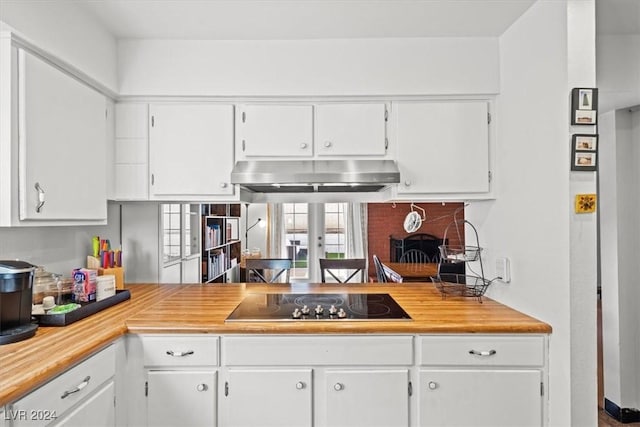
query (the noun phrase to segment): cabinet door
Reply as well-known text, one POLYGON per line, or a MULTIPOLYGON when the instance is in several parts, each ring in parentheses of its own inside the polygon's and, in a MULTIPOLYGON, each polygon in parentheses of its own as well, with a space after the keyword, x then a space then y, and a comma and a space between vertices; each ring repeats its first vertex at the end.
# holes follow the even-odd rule
POLYGON ((19 120, 19 184, 20 220, 107 220, 106 178, 106 100, 104 96, 42 60, 19 49, 19 86, 18 90, 19 120))
POLYGON ((117 103, 115 110, 115 155, 114 166, 115 180, 114 199, 119 200, 147 200, 149 196, 148 191, 148 157, 149 153, 148 142, 148 105, 143 103, 117 103))
POLYGON ((409 426, 409 390, 409 375, 407 369, 389 369, 387 370, 327 370, 326 375, 326 387, 325 391, 327 404, 326 413, 327 425, 333 426, 364 427, 378 426, 382 427, 401 426, 409 426))
POLYGON ((489 427, 542 426, 541 372, 537 370, 421 370, 419 389, 419 426, 485 426, 489 427))
POLYGON ((233 186, 229 183, 233 162, 233 107, 229 105, 195 104, 151 104, 150 109, 151 121, 149 146, 150 150, 150 192, 152 196, 183 196, 189 198, 214 195, 233 195, 233 186))
POLYGON ((115 426, 115 388, 114 381, 111 380, 101 389, 95 394, 85 400, 68 414, 57 420, 52 424, 53 426, 78 427, 84 427, 88 426, 101 427, 115 426))
POLYGON ((296 426, 312 426, 312 392, 311 369, 300 369, 296 370, 282 369, 271 369, 267 370, 253 369, 231 369, 228 373, 228 380, 225 386, 225 396, 222 402, 225 413, 225 420, 223 424, 236 427, 243 426, 263 427, 296 426))
POLYGON ((240 107, 237 119, 239 135, 240 153, 247 157, 258 156, 289 157, 295 156, 302 157, 312 156, 313 133, 312 128, 313 110, 312 106, 286 105, 247 105, 240 107))
POLYGON ((385 117, 386 111, 385 104, 332 104, 316 105, 315 110, 315 145, 317 154, 321 156, 364 155, 373 155, 382 156, 386 154, 386 122, 385 117))
POLYGON ((398 187, 398 194, 431 193, 481 193, 489 191, 489 153, 488 104, 484 101, 458 102, 400 103, 396 105, 398 163, 401 174, 401 182, 398 187))
POLYGON ((216 426, 216 402, 217 372, 213 371, 152 371, 148 371, 147 417, 149 426, 216 426))

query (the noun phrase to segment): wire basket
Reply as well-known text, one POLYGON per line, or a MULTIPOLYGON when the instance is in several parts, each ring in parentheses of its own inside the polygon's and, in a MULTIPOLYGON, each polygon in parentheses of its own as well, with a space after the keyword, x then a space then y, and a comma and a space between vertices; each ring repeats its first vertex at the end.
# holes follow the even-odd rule
POLYGON ((449 295, 467 297, 476 297, 481 304, 482 302, 482 297, 486 290, 493 280, 488 280, 482 277, 472 275, 448 273, 444 273, 436 276, 432 276, 431 279, 435 286, 441 292, 443 300, 449 295))
POLYGON ((445 245, 441 245, 437 248, 439 248, 441 259, 451 262, 455 263, 456 262, 470 262, 479 260, 482 248, 478 246, 445 245))

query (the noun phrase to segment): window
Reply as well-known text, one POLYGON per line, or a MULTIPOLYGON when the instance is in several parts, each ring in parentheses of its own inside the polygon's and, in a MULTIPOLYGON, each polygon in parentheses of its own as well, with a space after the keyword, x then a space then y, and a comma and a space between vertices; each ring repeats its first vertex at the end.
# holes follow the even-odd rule
POLYGON ((318 265, 318 259, 327 257, 336 258, 344 258, 346 253, 346 203, 309 204, 303 203, 283 203, 284 227, 286 251, 285 256, 293 260, 294 266, 291 271, 291 279, 319 280, 318 265), (319 242, 311 247, 310 242, 319 242))
POLYGON ((181 204, 162 204, 163 244, 163 260, 165 263, 176 260, 181 258, 181 217, 181 204))

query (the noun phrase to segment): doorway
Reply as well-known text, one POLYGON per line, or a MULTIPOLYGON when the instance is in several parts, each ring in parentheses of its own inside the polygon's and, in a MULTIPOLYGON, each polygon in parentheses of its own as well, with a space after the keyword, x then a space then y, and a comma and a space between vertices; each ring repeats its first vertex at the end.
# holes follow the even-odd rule
POLYGON ((291 282, 320 282, 319 262, 319 258, 345 258, 347 254, 347 216, 347 203, 283 203, 285 245, 283 257, 293 259, 293 267, 291 271, 291 282))

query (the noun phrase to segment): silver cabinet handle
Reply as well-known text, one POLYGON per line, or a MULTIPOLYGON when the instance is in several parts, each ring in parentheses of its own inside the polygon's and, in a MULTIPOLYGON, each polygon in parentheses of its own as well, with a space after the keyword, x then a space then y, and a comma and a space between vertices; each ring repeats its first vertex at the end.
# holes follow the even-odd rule
POLYGON ((332 146, 332 142, 330 141, 325 141, 324 146, 326 148, 330 148, 332 146))
POLYGON ((479 351, 475 350, 471 349, 473 350, 469 350, 469 354, 486 357, 488 356, 492 356, 496 354, 496 350, 483 351, 479 351))
POLYGON ((174 357, 183 357, 191 355, 195 354, 193 350, 189 350, 184 352, 175 352, 171 350, 167 351, 166 350, 166 354, 171 356, 174 357))
POLYGON ((344 389, 344 385, 341 383, 336 383, 334 386, 334 390, 338 391, 342 391, 344 389))
POLYGON ((226 188, 228 184, 225 182, 221 182, 220 185, 221 188, 226 188))
POLYGON ((306 143, 301 143, 300 146, 301 149, 306 149, 308 146, 308 144, 306 143))
POLYGON ((88 385, 90 380, 90 376, 86 376, 83 381, 74 388, 74 389, 66 391, 61 395, 61 399, 63 399, 74 393, 76 393, 80 391, 88 385))
POLYGON ((203 384, 198 384, 196 388, 198 392, 203 392, 208 390, 208 386, 206 384, 202 383, 203 384))
POLYGON ((38 204, 36 207, 36 213, 40 213, 42 208, 45 203, 45 193, 43 189, 40 185, 39 182, 36 182, 34 187, 38 193, 38 204))
POLYGON ((405 180, 404 185, 407 187, 411 186, 411 184, 412 184, 410 180, 405 180))
POLYGON ((428 387, 430 390, 434 390, 438 388, 438 383, 434 382, 435 381, 431 381, 428 383, 428 387))
POLYGON ((300 381, 296 383, 296 389, 301 390, 305 388, 306 384, 303 382, 300 381))

